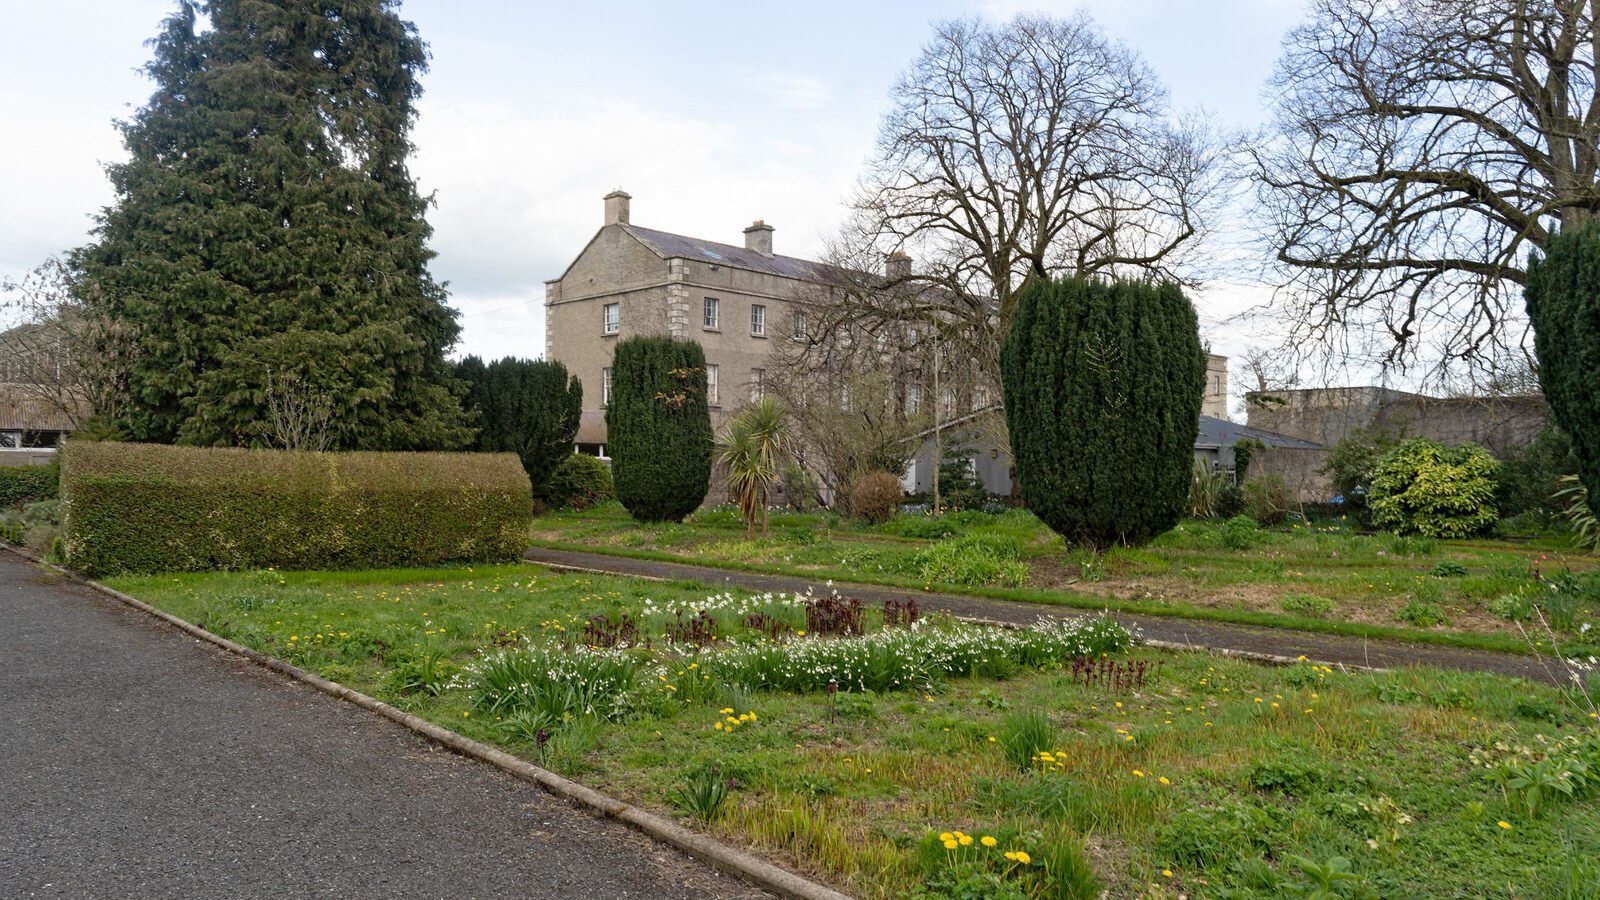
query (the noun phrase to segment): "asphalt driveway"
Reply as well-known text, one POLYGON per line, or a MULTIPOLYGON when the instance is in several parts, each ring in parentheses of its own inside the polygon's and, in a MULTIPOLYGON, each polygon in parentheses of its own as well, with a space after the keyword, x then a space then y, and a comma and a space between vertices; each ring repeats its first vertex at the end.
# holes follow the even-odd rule
POLYGON ((12 555, 0 551, 0 895, 7 897, 321 897, 738 898, 768 896, 618 825, 577 809, 491 768, 444 751, 384 719, 269 672, 12 555))

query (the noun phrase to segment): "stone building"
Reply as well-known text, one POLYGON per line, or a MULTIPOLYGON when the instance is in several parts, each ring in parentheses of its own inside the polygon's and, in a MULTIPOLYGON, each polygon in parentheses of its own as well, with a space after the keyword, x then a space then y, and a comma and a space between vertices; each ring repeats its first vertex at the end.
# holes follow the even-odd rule
MULTIPOLYGON (((696 340, 704 347, 714 425, 763 391, 777 340, 805 337, 810 329, 806 308, 828 268, 822 263, 775 253, 773 226, 758 220, 745 229, 742 247, 642 227, 631 223, 630 195, 620 190, 605 195, 603 225, 559 278, 546 282, 545 358, 563 363, 584 385, 584 408, 577 440, 579 451, 606 455, 605 408, 609 398, 610 362, 615 341, 636 334, 663 334, 696 340)), ((1214 417, 1227 415, 1227 357, 1210 354, 1203 412, 1214 417)), ((898 253, 886 262, 890 276, 912 261, 898 253)), ((921 394, 922 384, 910 384, 905 389, 921 394)))
POLYGON ((774 253, 774 227, 758 220, 745 229, 743 247, 634 226, 630 220, 630 195, 619 190, 605 196, 603 225, 561 276, 546 283, 545 358, 563 363, 584 385, 584 411, 577 440, 581 451, 605 455, 604 409, 609 398, 610 361, 616 340, 639 334, 664 334, 698 341, 704 347, 714 425, 763 390, 774 342, 781 335, 806 335, 805 309, 793 299, 815 280, 821 264, 774 253))

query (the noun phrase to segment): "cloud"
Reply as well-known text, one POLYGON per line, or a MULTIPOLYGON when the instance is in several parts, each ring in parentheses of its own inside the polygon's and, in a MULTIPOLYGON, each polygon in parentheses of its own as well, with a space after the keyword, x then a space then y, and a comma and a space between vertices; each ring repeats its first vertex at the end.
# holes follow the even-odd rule
POLYGON ((602 223, 602 195, 620 186, 633 194, 632 221, 641 225, 737 244, 747 223, 760 217, 777 226, 776 250, 785 255, 814 256, 835 229, 872 135, 827 125, 810 128, 805 135, 786 137, 710 116, 677 114, 627 101, 570 101, 559 108, 529 109, 507 104, 442 102, 437 96, 423 99, 415 138, 419 153, 412 167, 424 191, 435 191, 437 206, 428 217, 434 228, 434 276, 451 282, 452 302, 463 314, 464 335, 460 351, 489 356, 535 356, 543 351, 543 281, 558 277, 602 223))
POLYGON ((824 109, 832 104, 836 95, 834 85, 816 76, 797 73, 769 72, 753 72, 746 70, 743 77, 762 95, 779 107, 791 110, 813 110, 824 109))

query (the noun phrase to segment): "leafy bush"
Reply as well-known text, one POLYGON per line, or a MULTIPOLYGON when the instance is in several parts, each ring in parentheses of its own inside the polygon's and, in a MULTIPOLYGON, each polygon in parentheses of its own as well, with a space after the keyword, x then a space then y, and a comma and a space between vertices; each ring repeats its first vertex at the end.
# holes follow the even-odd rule
POLYGON ((1249 516, 1239 515, 1228 519, 1219 533, 1219 540, 1225 549, 1241 550, 1248 549, 1255 544, 1261 532, 1256 519, 1249 516))
POLYGON ((1319 618, 1326 616, 1332 612, 1335 606, 1332 600, 1324 597, 1308 595, 1291 595, 1283 598, 1280 602, 1280 607, 1284 612, 1309 616, 1319 618))
POLYGON ((1368 496, 1379 463, 1393 448, 1397 442, 1396 438, 1387 432, 1371 429, 1362 429, 1347 436, 1336 443, 1319 471, 1330 478, 1332 488, 1344 501, 1343 506, 1360 521, 1368 521, 1368 496))
POLYGON ((928 583, 945 583, 979 586, 984 585, 1021 586, 1027 578, 1028 566, 1020 560, 1020 542, 1015 538, 997 535, 969 535, 939 542, 918 554, 914 562, 921 578, 928 583))
POLYGON ((1430 575, 1441 578, 1449 578, 1464 577, 1467 573, 1466 567, 1457 560, 1441 560, 1432 568, 1430 575))
POLYGON ((0 509, 20 507, 29 503, 56 498, 59 493, 59 483, 60 467, 58 461, 45 466, 0 466, 0 509))
POLYGON ((1582 573, 1560 572, 1544 580, 1544 589, 1533 598, 1534 604, 1543 612, 1551 627, 1557 630, 1568 631, 1574 627, 1579 613, 1583 608, 1600 604, 1600 576, 1593 572, 1582 573))
POLYGON ((1487 610, 1492 614, 1509 621, 1526 621, 1532 618, 1534 606, 1531 598, 1524 591, 1513 591, 1501 595, 1490 601, 1487 606, 1487 610))
POLYGON ((889 521, 897 514, 903 494, 900 479, 890 473, 881 471, 864 474, 854 485, 851 495, 851 511, 856 517, 873 524, 880 524, 889 521))
POLYGON ((1561 514, 1562 508, 1554 495, 1559 491, 1561 479, 1577 472, 1577 463, 1568 434, 1553 425, 1546 425, 1530 444, 1512 449, 1502 455, 1498 478, 1497 507, 1502 517, 1507 518, 1523 515, 1536 515, 1547 519, 1561 514))
POLYGON ((1278 525, 1284 522, 1293 504, 1290 491, 1283 477, 1275 473, 1251 479, 1243 484, 1242 491, 1245 514, 1263 525, 1278 525))
POLYGON ((1403 534, 1417 534, 1438 538, 1463 538, 1484 532, 1499 519, 1495 505, 1497 461, 1486 451, 1470 444, 1451 448, 1418 437, 1401 443, 1382 459, 1375 472, 1369 501, 1375 525, 1403 534))
POLYGON ((610 467, 605 460, 585 454, 573 453, 561 462, 550 476, 546 495, 550 503, 559 508, 580 510, 615 499, 610 467))
POLYGON ((704 353, 699 343, 665 336, 639 336, 625 339, 616 344, 612 365, 612 397, 606 415, 613 481, 617 497, 635 518, 641 521, 680 521, 703 502, 709 490, 713 445, 709 414, 704 353))
POLYGON ((557 466, 564 461, 573 445, 582 410, 582 384, 560 362, 509 357, 486 364, 476 356, 469 356, 454 365, 454 375, 467 384, 466 409, 476 415, 478 429, 474 440, 466 449, 481 452, 510 452, 518 454, 530 479, 534 498, 549 500, 549 482, 557 466))
POLYGON ((72 441, 63 448, 62 514, 65 552, 68 563, 91 574, 254 569, 374 568, 434 564, 447 561, 516 559, 525 549, 531 518, 530 486, 520 462, 509 454, 321 453, 72 441))
POLYGON ((1183 514, 1188 496, 1206 367, 1194 307, 1177 284, 1130 280, 1068 279, 1033 278, 1019 296, 1000 356, 1005 410, 1018 479, 1026 506, 1070 543, 1100 548, 1121 542, 1140 544, 1172 528, 1183 514))
POLYGON ((1432 603, 1412 597, 1395 613, 1395 619, 1415 626, 1425 628, 1440 624, 1446 621, 1445 614, 1440 607, 1432 603))

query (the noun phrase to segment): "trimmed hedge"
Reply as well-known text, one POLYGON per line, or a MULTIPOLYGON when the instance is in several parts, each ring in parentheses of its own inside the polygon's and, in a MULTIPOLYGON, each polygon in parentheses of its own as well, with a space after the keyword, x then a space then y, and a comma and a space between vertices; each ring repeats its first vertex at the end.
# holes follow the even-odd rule
POLYGON ((60 467, 58 461, 44 466, 10 466, 0 467, 0 509, 16 508, 32 503, 55 498, 58 494, 60 467))
POLYGON ((384 453, 380 452, 323 453, 72 441, 64 448, 62 485, 64 552, 69 565, 91 574, 254 569, 265 567, 292 569, 369 568, 517 558, 526 549, 531 521, 530 482, 515 454, 384 453))

